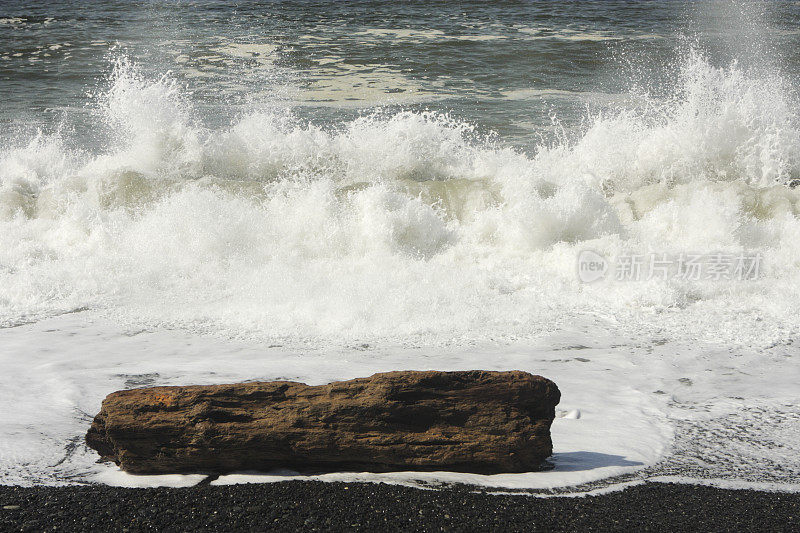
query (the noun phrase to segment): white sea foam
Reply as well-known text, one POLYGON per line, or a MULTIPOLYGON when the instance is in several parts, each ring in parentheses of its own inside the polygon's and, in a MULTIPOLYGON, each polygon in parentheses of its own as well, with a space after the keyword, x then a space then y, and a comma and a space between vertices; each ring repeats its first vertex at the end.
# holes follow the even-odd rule
MULTIPOLYGON (((761 398, 770 409, 791 399, 796 378, 784 362, 797 331, 800 191, 786 185, 800 175, 800 135, 793 92, 780 78, 751 74, 737 66, 714 68, 697 53, 686 58, 674 97, 663 101, 637 95, 646 104, 590 116, 581 134, 524 154, 477 135, 473 127, 440 113, 378 113, 332 127, 303 123, 287 112, 248 114, 223 129, 204 128, 180 86, 168 76, 150 81, 123 60, 108 89, 96 99, 110 140, 104 148, 74 149, 72 139, 44 134, 5 142, 0 151, 0 325, 38 324, 0 330, 9 402, 31 404, 3 425, 4 450, 28 449, 27 459, 5 451, 0 463, 11 482, 65 476, 111 480, 79 454, 52 466, 53 451, 83 431, 86 420, 69 412, 94 412, 102 395, 125 384, 121 374, 156 374, 156 383, 274 378, 291 367, 296 379, 324 381, 395 368, 521 368, 552 376, 566 393, 563 409, 582 416, 556 420, 557 469, 540 477, 468 478, 486 486, 552 487, 630 473, 656 461, 671 447, 670 417, 694 420, 680 405, 710 404, 730 413, 739 408, 720 400, 739 395, 761 398), (755 281, 603 281, 584 286, 576 277, 576 255, 586 248, 611 257, 622 252, 759 252, 763 258, 762 276, 755 281), (593 344, 589 366, 563 370, 552 345, 565 330, 564 346, 593 344), (77 310, 106 325, 95 329, 53 316, 77 310), (165 342, 128 342, 124 333, 146 329, 165 342), (264 343, 284 345, 279 355, 258 359, 264 343), (380 347, 356 358, 351 347, 364 344, 380 347), (53 338, 46 324, 58 331, 59 354, 49 352, 53 338), (302 346, 318 355, 306 360, 297 352, 302 346)), ((796 467, 790 455, 775 456, 796 467)))
POLYGON ((446 40, 479 42, 503 40, 509 37, 502 35, 485 33, 481 34, 467 34, 449 35, 442 31, 434 29, 428 30, 420 30, 408 28, 401 29, 385 28, 372 28, 354 34, 357 38, 365 40, 382 39, 390 38, 394 40, 405 40, 422 42, 431 40, 440 41, 446 40))
POLYGON ((737 331, 744 342, 772 343, 775 330, 794 331, 797 212, 800 193, 784 185, 800 174, 800 140, 789 92, 779 79, 753 79, 735 67, 717 70, 695 54, 687 61, 682 84, 672 100, 594 117, 578 141, 540 147, 532 158, 477 137, 470 126, 434 112, 368 116, 332 129, 299 123, 289 114, 247 114, 228 129, 209 131, 196 122, 190 105, 170 78, 148 81, 123 62, 109 90, 99 99, 114 140, 106 152, 72 151, 57 137, 40 136, 4 147, 0 156, 1 265, 0 306, 4 323, 86 307, 149 323, 261 338, 323 338, 340 341, 421 335, 439 339, 533 336, 575 315, 601 312, 630 327, 663 327, 713 340, 749 314, 763 318, 771 330, 737 331), (762 251, 765 279, 754 282, 677 284, 671 281, 580 286, 573 270, 576 254, 587 246, 607 255, 624 251, 762 251), (644 323, 631 309, 658 311, 658 318, 644 323))

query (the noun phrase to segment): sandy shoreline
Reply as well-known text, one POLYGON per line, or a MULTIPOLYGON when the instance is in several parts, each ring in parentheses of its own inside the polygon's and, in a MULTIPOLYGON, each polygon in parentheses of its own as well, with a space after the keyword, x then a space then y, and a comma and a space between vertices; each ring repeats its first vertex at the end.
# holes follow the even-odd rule
POLYGON ((647 483, 599 496, 543 498, 479 493, 463 486, 439 490, 424 490, 394 485, 366 483, 290 482, 182 488, 129 489, 104 486, 38 487, 0 486, 0 531, 93 531, 104 530, 127 531, 330 531, 355 530, 408 531, 787 531, 800 529, 800 494, 731 490, 695 485, 647 483))

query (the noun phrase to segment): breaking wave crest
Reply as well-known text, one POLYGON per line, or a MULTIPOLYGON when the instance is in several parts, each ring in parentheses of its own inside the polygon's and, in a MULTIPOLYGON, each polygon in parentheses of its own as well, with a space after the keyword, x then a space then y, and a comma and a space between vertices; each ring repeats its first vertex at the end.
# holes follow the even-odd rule
POLYGON ((799 307, 797 266, 800 261, 800 190, 790 187, 800 176, 800 131, 793 92, 779 77, 753 76, 735 65, 718 69, 694 52, 685 59, 678 88, 670 99, 641 98, 636 106, 589 115, 577 140, 541 145, 528 155, 478 135, 472 126, 440 113, 379 113, 325 128, 300 121, 289 112, 250 113, 222 130, 203 127, 179 86, 170 77, 148 80, 126 61, 119 61, 107 90, 96 98, 110 139, 104 149, 71 149, 62 137, 44 134, 7 143, 0 150, 0 325, 86 308, 100 310, 119 319, 238 336, 293 340, 330 339, 347 342, 375 338, 443 342, 527 338, 585 317, 600 317, 610 327, 644 329, 733 342, 764 343, 793 334, 799 307), (575 259, 583 248, 612 256, 623 252, 758 251, 764 257, 762 281, 684 282, 669 280, 581 285, 575 273, 575 259), (742 329, 742 320, 759 326, 742 329))

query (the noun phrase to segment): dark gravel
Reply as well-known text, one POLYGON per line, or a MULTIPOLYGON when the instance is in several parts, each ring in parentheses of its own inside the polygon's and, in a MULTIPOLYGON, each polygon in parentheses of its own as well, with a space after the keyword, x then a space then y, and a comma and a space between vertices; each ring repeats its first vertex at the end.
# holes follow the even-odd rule
POLYGON ((800 494, 770 493, 745 490, 727 490, 691 485, 649 483, 606 495, 578 498, 539 498, 527 496, 500 496, 472 492, 467 488, 424 490, 381 484, 304 482, 292 481, 279 483, 183 488, 130 489, 101 486, 77 486, 58 488, 0 487, 0 531, 315 531, 367 530, 372 531, 785 531, 800 531, 800 494))

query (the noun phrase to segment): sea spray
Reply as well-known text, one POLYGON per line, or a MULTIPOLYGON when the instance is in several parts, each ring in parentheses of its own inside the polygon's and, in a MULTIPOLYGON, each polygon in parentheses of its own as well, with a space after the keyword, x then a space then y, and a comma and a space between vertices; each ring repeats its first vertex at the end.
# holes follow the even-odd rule
POLYGON ((96 99, 111 133, 104 150, 75 152, 57 137, 41 135, 4 146, 0 158, 0 308, 3 324, 85 308, 97 309, 120 320, 246 337, 343 342, 377 338, 433 341, 530 338, 589 312, 612 316, 620 330, 674 326, 672 331, 701 336, 731 335, 733 341, 764 343, 776 328, 794 332, 797 303, 796 278, 799 191, 786 185, 800 175, 800 136, 791 88, 778 77, 756 78, 736 65, 714 68, 700 53, 690 52, 682 63, 679 88, 669 99, 593 114, 578 141, 540 146, 530 156, 475 134, 473 126, 436 112, 377 113, 332 126, 317 126, 285 112, 246 114, 225 129, 210 129, 197 121, 179 86, 167 76, 148 81, 128 60, 119 60, 107 90, 96 99), (575 274, 575 257, 587 247, 609 256, 623 252, 758 251, 764 255, 763 280, 685 283, 668 280, 583 286, 575 274), (770 322, 770 331, 719 328, 720 323, 735 323, 745 314, 770 322), (650 323, 636 310, 659 310, 650 323))

